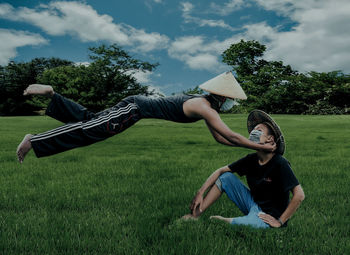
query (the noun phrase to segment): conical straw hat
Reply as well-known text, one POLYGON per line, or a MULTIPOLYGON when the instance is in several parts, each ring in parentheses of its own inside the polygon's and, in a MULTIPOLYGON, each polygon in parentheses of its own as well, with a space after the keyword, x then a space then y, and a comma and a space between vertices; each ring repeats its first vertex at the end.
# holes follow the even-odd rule
POLYGON ((247 97, 243 90, 231 72, 226 72, 224 73, 219 75, 211 79, 200 85, 198 87, 202 89, 213 94, 214 94, 231 98, 243 99, 243 100, 247 99, 247 97))

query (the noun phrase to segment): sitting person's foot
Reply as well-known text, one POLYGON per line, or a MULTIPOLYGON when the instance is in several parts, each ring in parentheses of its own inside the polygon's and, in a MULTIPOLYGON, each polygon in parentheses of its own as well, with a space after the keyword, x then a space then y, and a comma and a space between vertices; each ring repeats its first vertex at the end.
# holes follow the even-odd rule
POLYGON ((227 222, 227 223, 231 223, 233 219, 234 218, 226 218, 218 215, 216 216, 210 216, 210 219, 215 219, 227 222))
POLYGON ((195 216, 191 214, 186 214, 188 215, 184 215, 181 219, 182 220, 198 220, 198 217, 195 217, 195 216))
POLYGON ((16 152, 17 156, 19 162, 22 163, 26 155, 30 150, 32 147, 30 140, 32 136, 31 134, 27 134, 23 139, 21 143, 18 145, 17 150, 16 152))
POLYGON ((51 97, 54 95, 54 91, 52 87, 53 86, 48 85, 36 84, 31 84, 25 89, 23 95, 27 96, 28 95, 42 95, 46 96, 51 97))

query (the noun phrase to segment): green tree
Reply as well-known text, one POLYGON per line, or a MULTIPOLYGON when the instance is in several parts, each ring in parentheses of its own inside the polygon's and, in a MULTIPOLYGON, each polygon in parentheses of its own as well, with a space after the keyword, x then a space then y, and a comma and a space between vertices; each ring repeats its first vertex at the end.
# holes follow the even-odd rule
POLYGON ((74 64, 73 62, 56 58, 38 58, 26 63, 19 63, 11 62, 6 67, 0 66, 0 115, 25 115, 32 114, 36 111, 43 109, 47 104, 48 100, 42 97, 23 97, 23 91, 29 84, 36 83, 51 84, 57 92, 70 98, 95 111, 99 111, 114 104, 124 98, 130 95, 139 94, 148 95, 153 93, 147 86, 143 86, 137 82, 133 75, 136 72, 152 71, 158 64, 153 64, 135 59, 116 45, 107 46, 103 45, 102 46, 89 48, 91 53, 90 58, 93 61, 87 66, 74 64))
POLYGON ((72 65, 73 63, 69 61, 56 58, 35 58, 29 62, 21 63, 10 62, 7 66, 1 66, 0 71, 0 115, 26 115, 31 114, 35 111, 40 109, 39 102, 34 99, 23 96, 23 91, 30 83, 36 83, 39 76, 47 69, 63 65, 72 65))
POLYGON ((72 99, 94 111, 98 111, 114 105, 122 99, 130 95, 140 94, 147 95, 154 93, 148 90, 148 86, 141 86, 133 76, 134 72, 151 71, 159 64, 152 64, 132 58, 129 54, 116 45, 107 46, 103 45, 102 46, 89 48, 91 52, 90 58, 92 61, 88 66, 69 66, 59 67, 45 71, 40 79, 40 82, 52 85, 57 92, 72 99))
POLYGON ((182 92, 185 94, 204 94, 204 91, 203 90, 198 87, 200 86, 196 86, 196 87, 188 89, 182 92))
POLYGON ((245 41, 241 40, 239 43, 231 45, 223 54, 223 62, 231 65, 237 76, 238 81, 239 81, 249 98, 245 101, 240 101, 241 105, 249 110, 256 108, 260 109, 273 113, 310 113, 314 114, 347 113, 350 100, 349 82, 350 84, 349 76, 339 71, 324 73, 312 72, 305 74, 300 73, 294 70, 288 65, 284 65, 282 61, 267 61, 262 58, 266 47, 255 41, 245 41))
POLYGON ((259 65, 259 61, 258 58, 263 56, 264 51, 266 50, 266 46, 262 45, 257 41, 253 40, 251 41, 247 41, 241 40, 239 43, 233 44, 226 50, 222 54, 223 59, 222 61, 227 64, 233 67, 233 68, 239 77, 243 77, 254 74, 256 70, 259 65))

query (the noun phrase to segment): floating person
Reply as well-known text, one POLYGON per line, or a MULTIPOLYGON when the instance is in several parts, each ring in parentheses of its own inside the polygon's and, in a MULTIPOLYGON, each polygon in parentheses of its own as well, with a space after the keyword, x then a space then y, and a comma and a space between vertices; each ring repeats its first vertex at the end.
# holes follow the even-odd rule
POLYGON ((247 225, 257 228, 279 227, 286 226, 288 221, 298 208, 305 196, 302 188, 294 174, 288 161, 282 156, 285 150, 285 143, 281 130, 274 120, 265 112, 258 110, 253 110, 248 117, 248 131, 250 134, 249 139, 254 142, 262 144, 266 143, 275 142, 277 146, 275 152, 260 151, 250 154, 227 166, 221 168, 212 173, 196 194, 190 206, 191 213, 182 217, 183 220, 196 219, 220 197, 224 191, 245 216, 235 217, 211 216, 210 218, 224 221, 233 225, 247 225), (233 173, 246 177, 249 188, 246 187, 233 173), (293 197, 289 200, 290 191, 293 197), (207 190, 209 190, 206 196, 203 197, 207 190))
POLYGON ((46 110, 47 115, 66 124, 38 135, 27 134, 17 148, 17 156, 20 163, 22 163, 27 153, 32 149, 37 157, 43 157, 52 155, 75 148, 89 145, 106 139, 123 131, 134 124, 139 120, 145 118, 155 118, 184 123, 189 123, 204 119, 208 128, 216 141, 224 145, 244 147, 255 150, 272 151, 276 148, 276 144, 258 144, 251 141, 227 127, 220 117, 219 112, 228 110, 233 107, 234 103, 233 99, 247 99, 246 95, 230 71, 226 72, 202 84, 200 88, 208 92, 208 95, 181 95, 166 97, 152 98, 139 95, 127 97, 112 107, 98 113, 91 112, 82 106, 56 93, 50 85, 32 84, 24 91, 24 95, 44 95, 52 98, 46 110))

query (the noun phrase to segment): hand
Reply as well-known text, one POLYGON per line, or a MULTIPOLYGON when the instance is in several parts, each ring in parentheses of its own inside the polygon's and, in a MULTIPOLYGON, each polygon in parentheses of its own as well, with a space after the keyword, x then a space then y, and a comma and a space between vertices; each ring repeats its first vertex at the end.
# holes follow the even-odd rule
POLYGON ((194 197, 190 206, 190 209, 192 213, 194 216, 198 216, 202 213, 202 209, 201 206, 203 202, 203 197, 200 193, 196 193, 198 194, 194 197), (196 210, 198 207, 199 211, 199 213, 197 213, 198 211, 196 210))
POLYGON ((263 143, 263 147, 262 150, 270 152, 274 152, 277 148, 277 147, 276 143, 265 143, 264 145, 263 143))
POLYGON ((264 222, 268 224, 272 227, 277 228, 282 226, 282 225, 277 219, 270 215, 262 212, 258 214, 259 218, 263 220, 264 222))

